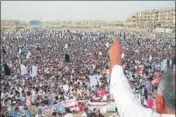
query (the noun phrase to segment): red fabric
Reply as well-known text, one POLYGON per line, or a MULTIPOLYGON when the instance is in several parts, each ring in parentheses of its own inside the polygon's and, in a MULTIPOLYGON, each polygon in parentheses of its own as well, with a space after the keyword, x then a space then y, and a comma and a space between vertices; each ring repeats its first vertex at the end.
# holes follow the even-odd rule
POLYGON ((98 91, 98 96, 101 97, 102 97, 106 94, 108 94, 108 91, 104 89, 98 91))
POLYGON ((78 102, 79 112, 83 112, 85 107, 81 104, 83 103, 78 102))
POLYGON ((148 99, 147 102, 149 108, 153 108, 153 99, 148 99))

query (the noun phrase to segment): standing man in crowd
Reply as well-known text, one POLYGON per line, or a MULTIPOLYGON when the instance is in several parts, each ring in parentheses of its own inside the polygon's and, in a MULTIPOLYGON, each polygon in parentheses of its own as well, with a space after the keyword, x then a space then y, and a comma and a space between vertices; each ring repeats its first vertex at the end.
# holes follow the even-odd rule
POLYGON ((127 79, 125 75, 124 74, 123 69, 121 65, 121 56, 122 50, 120 46, 120 44, 116 38, 114 41, 114 43, 110 49, 109 57, 110 57, 111 74, 111 78, 110 91, 114 98, 119 111, 120 117, 175 117, 176 108, 175 95, 175 72, 167 72, 165 76, 163 78, 162 77, 157 91, 156 98, 156 108, 157 112, 151 109, 148 109, 142 106, 137 100, 133 94, 127 79))

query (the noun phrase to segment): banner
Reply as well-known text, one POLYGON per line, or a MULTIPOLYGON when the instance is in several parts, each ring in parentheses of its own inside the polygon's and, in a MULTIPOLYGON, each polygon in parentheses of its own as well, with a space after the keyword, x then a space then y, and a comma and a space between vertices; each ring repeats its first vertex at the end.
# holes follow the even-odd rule
POLYGON ((109 48, 109 44, 110 43, 106 42, 106 47, 109 48))
POLYGON ((115 102, 109 102, 111 103, 103 102, 88 102, 88 108, 93 111, 95 108, 98 109, 100 109, 101 113, 112 112, 116 112, 115 108, 116 109, 117 108, 115 102))
POLYGON ((19 50, 18 54, 22 55, 21 54, 21 48, 19 48, 19 50))
POLYGON ((67 49, 68 49, 68 44, 65 44, 64 48, 67 49))
POLYGON ((98 81, 97 80, 96 76, 94 75, 90 76, 89 76, 91 89, 93 86, 96 86, 98 81))
POLYGON ((73 107, 78 106, 78 103, 76 99, 71 99, 73 100, 67 100, 64 104, 65 109, 66 108, 70 108, 73 107))
POLYGON ((69 86, 67 85, 63 85, 63 88, 65 92, 68 92, 69 90, 69 86))
POLYGON ((107 106, 107 112, 116 112, 116 106, 115 102, 110 102, 107 106))
POLYGON ((121 59, 123 59, 125 55, 124 54, 123 52, 121 55, 121 59))
POLYGON ((152 59, 152 56, 150 55, 149 60, 151 63, 152 59))
POLYGON ((38 73, 37 74, 38 70, 38 67, 33 65, 32 68, 32 72, 30 76, 32 77, 36 77, 38 73))
POLYGON ((107 108, 106 105, 107 107, 107 102, 89 102, 88 105, 88 109, 92 111, 95 109, 99 109, 102 114, 103 112, 103 114, 107 112, 107 108))
POLYGON ((69 100, 64 103, 64 107, 67 108, 69 108, 71 111, 76 110, 74 111, 79 111, 78 102, 76 99, 71 99, 73 100, 69 100))
POLYGON ((31 52, 29 50, 26 57, 26 59, 29 59, 31 55, 31 52))

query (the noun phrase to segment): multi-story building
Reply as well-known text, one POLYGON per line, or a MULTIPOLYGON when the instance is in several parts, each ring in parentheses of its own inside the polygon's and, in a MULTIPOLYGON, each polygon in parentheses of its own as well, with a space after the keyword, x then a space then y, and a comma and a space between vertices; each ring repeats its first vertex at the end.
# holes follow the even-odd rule
POLYGON ((1 20, 1 26, 5 26, 6 28, 6 26, 17 27, 24 26, 28 24, 24 21, 16 20, 1 20))
POLYGON ((128 19, 127 21, 128 25, 132 25, 145 27, 146 26, 159 27, 174 28, 175 28, 175 9, 165 9, 157 10, 153 9, 155 10, 146 10, 148 11, 139 12, 129 18, 128 19))

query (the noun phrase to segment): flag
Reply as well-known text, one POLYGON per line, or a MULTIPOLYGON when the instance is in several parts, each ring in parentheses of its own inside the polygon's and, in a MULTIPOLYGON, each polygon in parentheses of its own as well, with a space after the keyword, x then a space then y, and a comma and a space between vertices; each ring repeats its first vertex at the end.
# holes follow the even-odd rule
POLYGON ((20 66, 21 70, 21 75, 24 75, 28 73, 27 68, 25 65, 21 64, 20 66))
POLYGON ((123 59, 125 55, 124 54, 123 52, 121 55, 121 59, 123 59))
POLYGON ((107 41, 106 43, 106 47, 109 47, 109 43, 107 41))
POLYGON ((65 44, 65 47, 63 48, 68 49, 68 44, 65 44))
POLYGON ((152 59, 152 56, 150 55, 149 60, 151 63, 152 59))
POLYGON ((22 55, 21 54, 21 48, 19 48, 19 50, 18 54, 22 55))
POLYGON ((164 59, 161 63, 161 71, 163 71, 165 73, 167 69, 167 59, 164 59))
POLYGON ((33 65, 32 67, 32 71, 30 76, 32 77, 36 77, 38 73, 38 67, 33 65))
POLYGON ((29 59, 31 55, 31 52, 29 50, 26 57, 26 59, 29 59))

